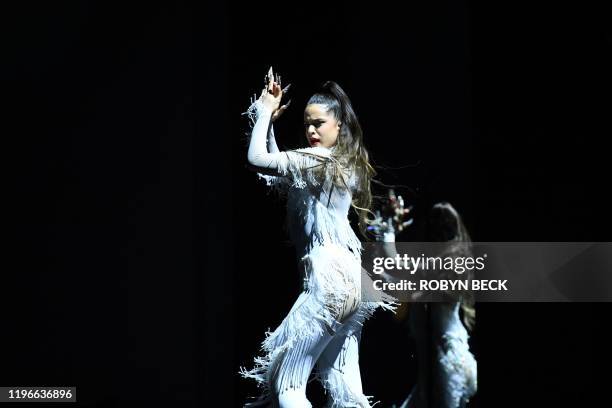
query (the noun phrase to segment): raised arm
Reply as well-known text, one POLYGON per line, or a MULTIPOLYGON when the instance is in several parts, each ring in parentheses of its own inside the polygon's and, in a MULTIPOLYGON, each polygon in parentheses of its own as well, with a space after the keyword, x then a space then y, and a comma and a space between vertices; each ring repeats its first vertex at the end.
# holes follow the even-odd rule
POLYGON ((388 217, 386 221, 383 218, 379 210, 377 210, 375 220, 373 220, 373 224, 367 228, 374 233, 377 242, 383 243, 379 246, 383 257, 393 258, 396 256, 397 252, 395 244, 395 236, 396 236, 392 217, 388 217))
POLYGON ((271 124, 272 111, 263 105, 260 109, 257 120, 252 130, 247 156, 248 162, 252 170, 267 174, 279 175, 277 170, 280 152, 269 153, 267 146, 267 137, 271 124))
POLYGON ((395 257, 397 253, 395 244, 396 236, 396 231, 400 232, 413 223, 412 219, 405 219, 406 215, 410 212, 411 208, 405 208, 402 196, 396 196, 394 191, 391 188, 388 192, 388 208, 383 217, 380 210, 376 210, 376 217, 369 229, 376 236, 376 241, 385 243, 383 247, 384 256, 389 257, 395 257))
POLYGON ((277 147, 272 126, 272 121, 278 117, 287 108, 288 104, 279 108, 282 97, 285 90, 281 89, 279 78, 275 78, 271 67, 267 77, 268 82, 260 97, 255 103, 256 115, 257 119, 253 127, 247 156, 248 162, 252 170, 265 174, 274 175, 284 175, 278 170, 282 165, 282 161, 287 159, 277 147))
POLYGON ((273 125, 271 123, 270 128, 270 129, 267 140, 267 144, 268 152, 271 153, 278 153, 279 149, 276 142, 275 137, 273 125))
MULTIPOLYGON (((405 220, 406 215, 410 212, 410 208, 404 209, 404 202, 402 196, 396 196, 394 190, 389 190, 388 195, 388 204, 383 205, 381 209, 375 211, 376 217, 367 229, 374 234, 376 239, 380 244, 374 246, 374 256, 378 257, 395 258, 398 254, 395 242, 396 240, 396 231, 400 233, 403 229, 412 224, 412 219, 405 220)), ((396 276, 383 271, 380 277, 388 282, 395 282, 399 280, 396 276)))

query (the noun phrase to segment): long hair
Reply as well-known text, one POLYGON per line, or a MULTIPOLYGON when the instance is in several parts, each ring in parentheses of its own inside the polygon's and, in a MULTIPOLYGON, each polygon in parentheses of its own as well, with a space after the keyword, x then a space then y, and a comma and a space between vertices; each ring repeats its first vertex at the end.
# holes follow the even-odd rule
POLYGON ((326 106, 327 111, 332 113, 335 119, 341 123, 337 141, 332 154, 344 167, 356 175, 356 184, 353 194, 352 205, 359 217, 359 229, 363 236, 367 238, 367 226, 370 222, 368 216, 372 203, 371 180, 377 174, 369 162, 369 156, 363 142, 363 133, 356 114, 349 98, 342 88, 335 81, 326 81, 316 93, 309 99, 308 104, 321 104, 326 106))
MULTIPOLYGON (((444 256, 459 257, 472 256, 472 242, 469 234, 459 214, 451 204, 447 202, 435 203, 430 212, 428 222, 428 240, 435 242, 444 242, 448 244, 444 252, 444 256)), ((468 329, 473 329, 475 322, 475 304, 473 294, 470 290, 461 295, 461 307, 463 314, 463 322, 468 329)), ((471 280, 474 273, 468 270, 466 279, 471 280)))

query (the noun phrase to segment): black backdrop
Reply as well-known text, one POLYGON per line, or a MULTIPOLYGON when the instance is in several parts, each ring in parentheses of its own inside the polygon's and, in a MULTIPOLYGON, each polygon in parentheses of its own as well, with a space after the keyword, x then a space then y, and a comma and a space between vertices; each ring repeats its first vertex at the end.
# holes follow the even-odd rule
MULTIPOLYGON (((280 146, 300 146, 301 109, 315 86, 326 78, 338 81, 351 97, 382 180, 411 186, 403 192, 421 209, 438 200, 450 200, 462 213, 475 241, 610 241, 607 194, 608 158, 604 140, 612 134, 609 120, 612 62, 612 34, 604 7, 522 2, 499 4, 449 1, 382 4, 365 2, 254 3, 150 2, 78 2, 25 4, 6 10, 3 76, 6 92, 4 152, 8 191, 4 193, 7 239, 3 269, 2 302, 4 354, 0 386, 75 385, 80 406, 238 406, 255 387, 236 375, 239 365, 250 365, 265 331, 280 322, 300 289, 294 256, 283 232, 283 207, 245 167, 246 145, 244 112, 250 95, 260 91, 267 68, 272 64, 292 86, 292 106, 276 126, 280 146)), ((594 406, 607 389, 609 304, 480 304, 472 345, 479 363, 479 391, 472 406, 594 406)), ((404 327, 382 313, 365 327, 361 356, 365 391, 388 404, 404 397, 415 378, 413 347, 404 327)), ((312 387, 312 401, 321 401, 321 389, 312 387)))

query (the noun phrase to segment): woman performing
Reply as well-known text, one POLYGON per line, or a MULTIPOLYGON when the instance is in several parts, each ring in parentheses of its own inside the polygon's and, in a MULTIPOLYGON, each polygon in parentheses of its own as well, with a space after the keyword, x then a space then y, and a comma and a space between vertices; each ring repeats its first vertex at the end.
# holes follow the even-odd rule
MULTIPOLYGON (((448 302, 415 302, 410 305, 409 320, 409 327, 416 344, 416 351, 418 368, 417 383, 400 408, 422 408, 426 407, 447 408, 465 407, 471 397, 475 394, 477 387, 477 363, 469 349, 467 328, 472 329, 475 318, 474 302, 470 292, 460 294, 460 299, 448 295, 448 302), (463 315, 463 324, 460 316, 460 309, 463 315)), ((447 243, 439 257, 465 257, 471 255, 471 239, 458 213, 450 203, 436 203, 428 214, 426 234, 426 241, 447 243)), ((403 216, 408 212, 403 207, 403 200, 390 191, 389 198, 392 214, 384 221, 380 214, 370 227, 376 234, 378 240, 390 243, 395 242, 395 231, 409 225, 411 221, 403 222, 403 216)), ((394 244, 387 244, 382 247, 386 257, 393 257, 397 254, 394 244)), ((465 279, 471 279, 471 274, 467 273, 465 279)))
POLYGON ((363 144, 361 128, 348 96, 336 83, 329 81, 309 99, 304 112, 305 135, 310 147, 280 152, 276 146, 272 124, 289 105, 279 106, 285 90, 281 88, 280 77, 274 77, 271 67, 266 79, 267 85, 259 98, 252 103, 247 112, 253 123, 248 153, 249 166, 271 185, 287 194, 287 221, 291 239, 296 248, 304 278, 303 290, 287 316, 273 332, 267 334, 262 346, 263 356, 255 358, 255 368, 240 371, 244 377, 255 379, 263 389, 262 397, 246 406, 312 407, 306 397, 306 384, 316 364, 316 377, 323 383, 331 407, 370 407, 369 398, 363 394, 359 369, 358 352, 362 324, 378 306, 393 310, 394 304, 387 299, 376 302, 361 301, 361 244, 347 219, 351 205, 358 213, 361 232, 366 230, 368 208, 371 203, 370 180, 375 172, 368 162, 368 154, 363 144))

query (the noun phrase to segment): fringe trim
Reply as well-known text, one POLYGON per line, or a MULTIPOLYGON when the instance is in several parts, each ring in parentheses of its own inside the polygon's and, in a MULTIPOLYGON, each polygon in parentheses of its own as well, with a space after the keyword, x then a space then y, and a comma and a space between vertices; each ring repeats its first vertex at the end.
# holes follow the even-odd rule
MULTIPOLYGON (((294 388, 301 386, 298 370, 292 370, 296 376, 292 376, 280 369, 284 358, 292 358, 285 355, 293 348, 306 346, 304 340, 316 341, 331 330, 338 333, 347 334, 356 332, 378 307, 393 311, 394 305, 383 302, 359 302, 353 315, 345 322, 338 321, 336 317, 345 309, 347 297, 356 292, 359 296, 361 288, 360 272, 361 268, 359 258, 342 247, 333 246, 321 247, 316 248, 303 258, 306 274, 304 281, 304 289, 288 315, 274 332, 267 331, 261 347, 262 355, 254 358, 254 367, 250 370, 240 367, 241 377, 254 379, 262 390, 262 396, 252 404, 261 404, 275 400, 274 387, 277 386, 281 389, 294 388)), ((289 365, 297 363, 292 361, 286 361, 289 365)), ((344 395, 349 391, 345 390, 340 393, 344 395)), ((351 406, 349 405, 333 405, 337 406, 351 406)))
MULTIPOLYGON (((250 370, 240 367, 240 374, 245 378, 254 379, 262 390, 261 397, 245 406, 260 406, 275 402, 273 386, 280 384, 281 389, 300 386, 297 374, 293 376, 281 369, 284 358, 293 358, 287 353, 295 347, 307 347, 304 342, 297 344, 298 340, 308 339, 315 341, 331 330, 349 333, 356 332, 377 308, 394 311, 397 304, 388 298, 377 301, 362 301, 360 256, 362 251, 361 242, 355 234, 346 216, 339 216, 335 206, 336 200, 350 200, 350 186, 354 186, 354 179, 338 160, 331 155, 332 151, 321 146, 282 152, 277 171, 283 176, 257 175, 271 188, 281 194, 288 194, 288 225, 295 242, 303 239, 305 222, 309 222, 311 231, 306 248, 301 248, 308 254, 301 259, 306 270, 303 291, 287 316, 274 332, 267 331, 261 346, 261 355, 254 358, 254 367, 250 370), (347 300, 352 296, 357 296, 358 302, 350 307, 356 308, 353 315, 344 323, 336 320, 346 312, 347 300), (315 197, 313 191, 320 192, 319 197, 315 197), (335 188, 340 183, 345 188, 335 188)), ((262 107, 261 101, 254 96, 246 112, 252 129, 258 118, 262 107)), ((370 397, 360 396, 348 397, 347 390, 343 390, 338 402, 334 401, 334 407, 352 405, 338 405, 348 403, 368 403, 370 397)), ((290 365, 296 361, 286 361, 290 365)))
POLYGON ((466 333, 445 333, 442 338, 442 346, 438 346, 439 360, 448 377, 448 387, 452 397, 454 406, 459 407, 463 403, 467 403, 477 390, 477 364, 475 358, 469 350, 466 333))

